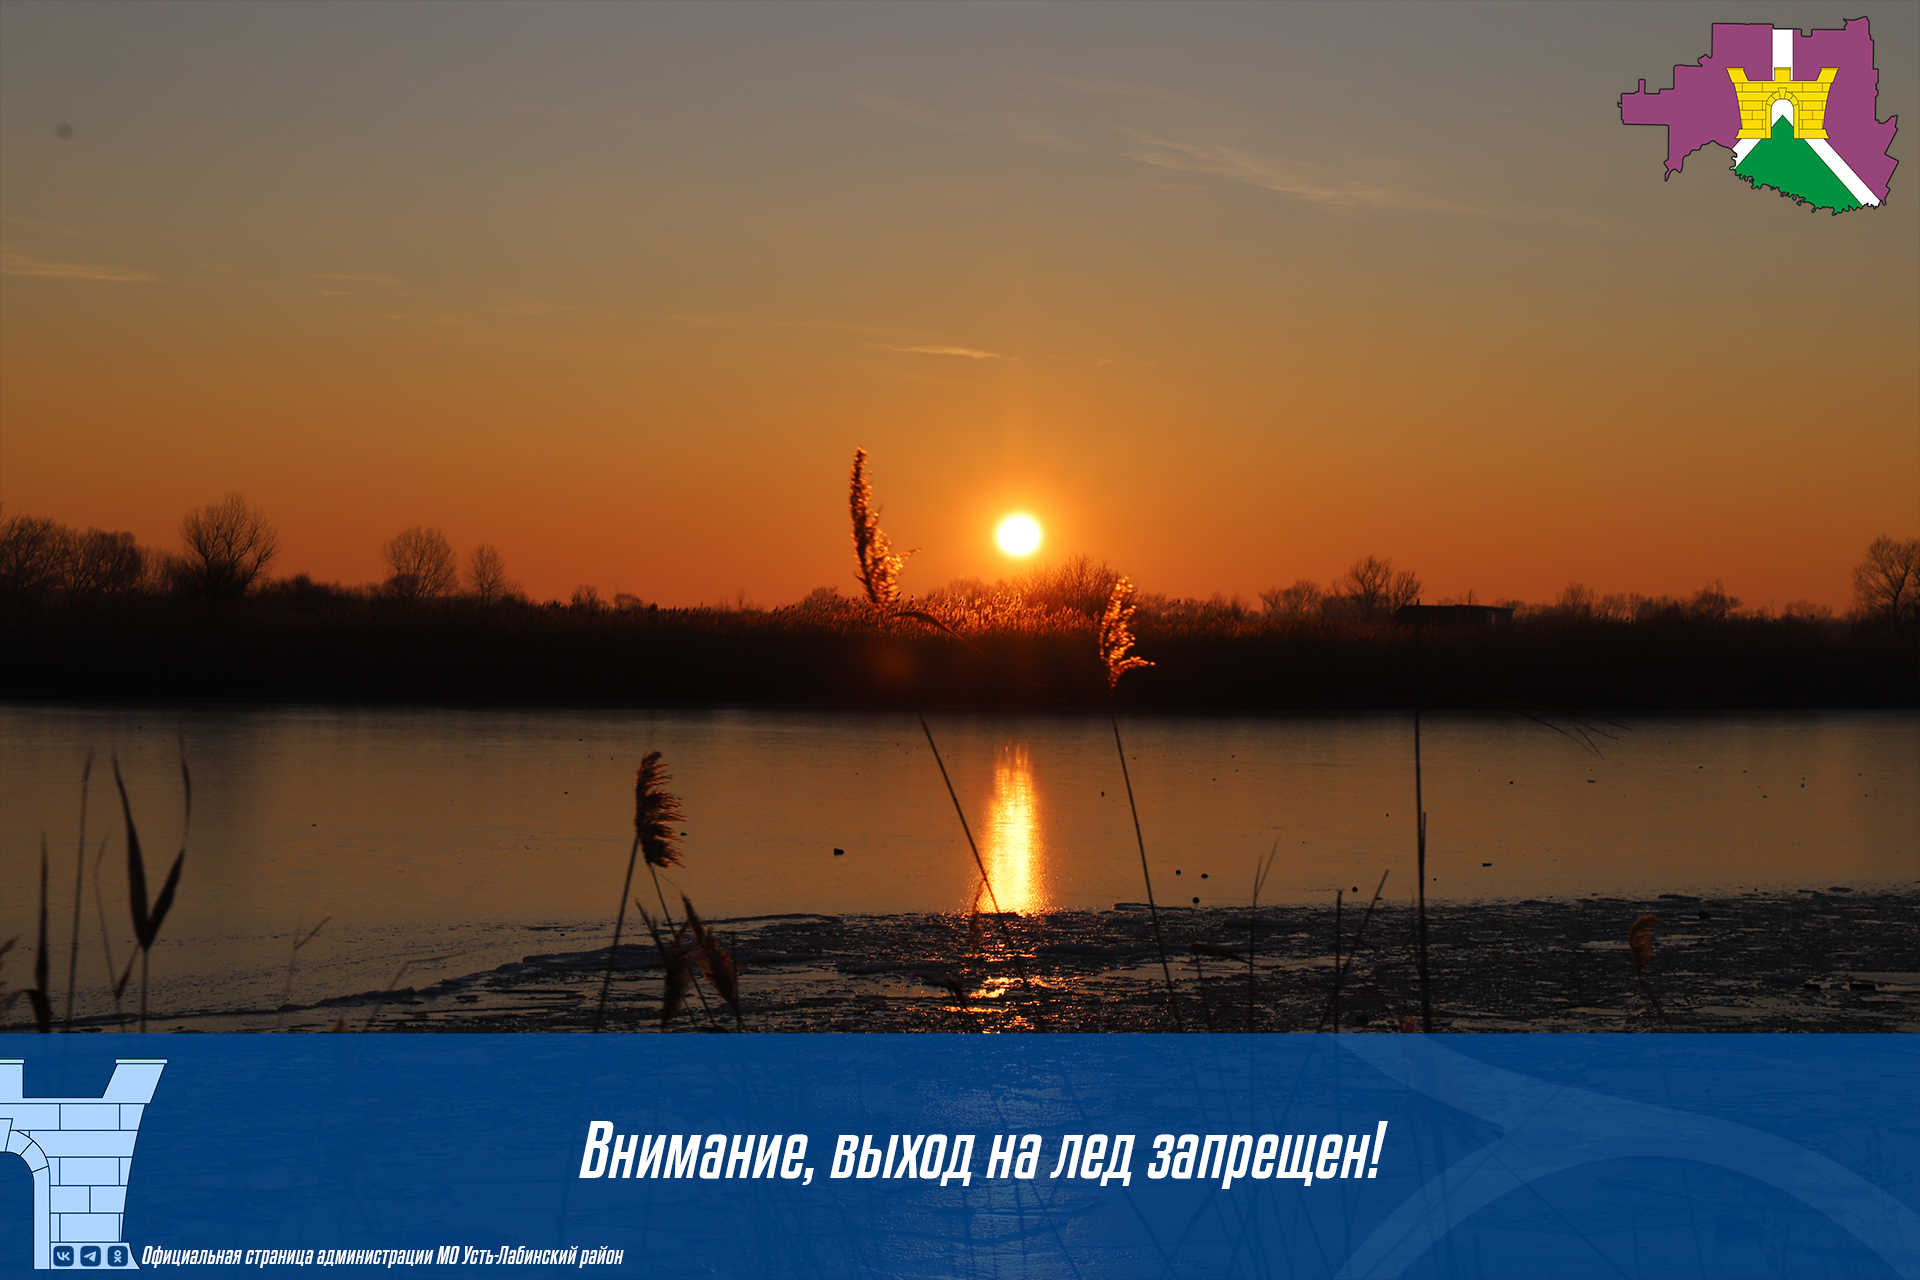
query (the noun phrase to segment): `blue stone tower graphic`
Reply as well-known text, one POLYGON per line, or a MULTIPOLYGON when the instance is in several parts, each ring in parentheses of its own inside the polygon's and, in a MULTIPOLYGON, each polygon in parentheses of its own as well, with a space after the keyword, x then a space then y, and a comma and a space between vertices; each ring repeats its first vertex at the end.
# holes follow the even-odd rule
POLYGON ((0 1058, 0 1147, 26 1161, 33 1179, 32 1233, 34 1267, 53 1270, 137 1269, 132 1250, 124 1241, 123 1216, 135 1142, 145 1106, 151 1101, 167 1060, 120 1058, 105 1092, 98 1098, 25 1098, 23 1058, 0 1058))

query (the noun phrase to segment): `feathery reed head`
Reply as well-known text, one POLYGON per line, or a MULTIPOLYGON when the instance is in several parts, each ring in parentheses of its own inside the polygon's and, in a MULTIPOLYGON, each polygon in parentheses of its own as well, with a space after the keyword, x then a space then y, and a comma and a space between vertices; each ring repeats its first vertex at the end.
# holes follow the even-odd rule
POLYGON ((1129 624, 1135 608, 1133 601, 1134 586, 1129 578, 1123 576, 1114 584, 1100 622, 1098 639, 1101 656, 1106 668, 1110 692, 1114 689, 1120 676, 1130 669, 1154 665, 1151 661, 1127 654, 1136 641, 1129 624))
POLYGON ((1649 968, 1654 955, 1653 944, 1655 929, 1662 921, 1654 915, 1645 915, 1636 920, 1630 928, 1629 945, 1632 960, 1636 973, 1644 974, 1649 968))
POLYGON ((866 452, 856 448, 851 474, 850 501, 853 540, 859 565, 858 576, 870 604, 877 610, 889 610, 897 604, 900 596, 899 579, 907 554, 896 554, 880 526, 865 471, 866 452))
POLYGON ((731 952, 698 916, 687 897, 682 895, 686 924, 692 935, 696 961, 724 1003, 730 1007, 738 1019, 741 1014, 737 964, 731 952))
POLYGON ((662 788, 670 778, 661 762, 661 752, 647 753, 638 767, 635 783, 635 827, 641 849, 648 865, 661 868, 677 865, 680 860, 678 823, 685 821, 678 798, 662 788))

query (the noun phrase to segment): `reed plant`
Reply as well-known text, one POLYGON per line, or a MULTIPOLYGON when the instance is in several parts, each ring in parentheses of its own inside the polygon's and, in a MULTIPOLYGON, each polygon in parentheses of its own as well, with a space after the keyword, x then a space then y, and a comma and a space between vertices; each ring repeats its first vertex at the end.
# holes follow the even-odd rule
POLYGON ((731 946, 725 945, 702 921, 686 896, 682 895, 684 918, 690 935, 692 955, 701 973, 723 1003, 733 1012, 737 1028, 745 1030, 739 985, 737 961, 731 946))
MULTIPOLYGON (((667 937, 662 936, 660 925, 636 898, 634 903, 662 959, 664 970, 664 988, 659 1024, 663 1031, 683 1005, 687 991, 691 988, 693 959, 685 937, 685 924, 670 930, 667 937)), ((600 1023, 596 1020, 596 1031, 600 1023)))
POLYGON ((1249 909, 1249 931, 1247 961, 1247 1029, 1250 1034, 1254 1031, 1255 987, 1255 960, 1257 944, 1258 900, 1277 857, 1277 838, 1265 858, 1256 863, 1249 909))
MULTIPOLYGON (((896 553, 880 525, 866 466, 867 453, 856 447, 852 465, 849 502, 858 574, 872 617, 883 624, 898 620, 914 620, 933 626, 999 666, 998 662, 977 648, 946 621, 912 604, 902 593, 899 579, 907 556, 914 552, 896 553)), ((990 876, 925 715, 917 706, 914 712, 933 755, 980 876, 981 887, 1002 930, 1023 990, 1031 990, 1025 963, 998 901, 990 876)), ((971 922, 977 926, 977 905, 971 922)))
POLYGON ((644 756, 635 775, 634 836, 621 893, 614 934, 593 1027, 595 1033, 602 1029, 612 977, 615 969, 634 872, 643 855, 661 904, 662 918, 672 925, 659 880, 659 870, 680 863, 678 824, 685 821, 679 798, 663 788, 669 779, 658 750, 644 756))
POLYGON ((289 961, 280 1012, 276 1015, 276 1027, 291 1003, 291 996, 298 953, 311 942, 330 920, 331 916, 325 917, 310 930, 304 930, 304 915, 297 917, 292 937, 289 961))
POLYGON ((1670 1025, 1670 1020, 1648 981, 1648 976, 1654 955, 1653 945, 1655 930, 1662 922, 1659 917, 1649 914, 1636 919, 1629 930, 1629 953, 1639 987, 1662 1022, 1670 1025))
POLYGON ((76 873, 70 941, 64 1024, 66 1030, 71 1032, 74 1007, 78 957, 80 946, 80 924, 84 879, 86 836, 86 825, 91 771, 94 763, 94 752, 89 750, 83 767, 76 858, 76 873))
MULTIPOLYGON (((724 943, 701 919, 688 898, 682 894, 683 921, 663 931, 661 925, 637 898, 633 902, 663 962, 664 986, 658 1027, 664 1031, 685 1005, 688 992, 700 992, 702 976, 734 1016, 736 1030, 745 1030, 737 960, 733 946, 724 943)), ((711 1007, 700 996, 709 1016, 709 1027, 713 1027, 711 1007)))
POLYGON ((1358 952, 1382 895, 1389 871, 1383 871, 1360 925, 1343 959, 1339 918, 1340 891, 1336 891, 1335 966, 1328 1001, 1322 1013, 1317 1030, 1325 1030, 1330 1019, 1335 1033, 1339 1031, 1340 999, 1350 968, 1358 952))
MULTIPOLYGON (((122 805, 126 831, 129 898, 142 977, 140 993, 140 1031, 145 1033, 147 1025, 151 949, 174 901, 182 870, 192 811, 192 786, 190 773, 183 755, 180 761, 184 799, 183 829, 181 846, 157 897, 149 904, 144 860, 127 792, 116 756, 113 762, 115 780, 122 805)), ((129 955, 127 966, 114 986, 116 1001, 124 990, 130 977, 135 956, 129 955)))
POLYGON ((1114 583, 1102 614, 1097 635, 1098 650, 1106 674, 1110 723, 1119 759, 1133 823, 1152 928, 1166 987, 1169 1013, 1177 1030, 1182 1029, 1171 971, 1153 889, 1140 821, 1114 702, 1118 681, 1127 671, 1155 664, 1130 652, 1136 640, 1130 626, 1135 609, 1133 582, 1124 575, 1114 583))
POLYGON ((1429 1034, 1433 1031, 1426 906, 1426 883, 1427 815, 1424 809, 1421 739, 1422 697, 1420 658, 1421 622, 1416 599, 1413 629, 1414 678, 1413 755, 1415 790, 1416 843, 1416 891, 1417 975, 1421 1006, 1421 1030, 1429 1034))
POLYGON ((47 843, 43 832, 41 842, 38 924, 38 943, 35 954, 34 975, 35 985, 22 992, 33 1010, 38 1031, 44 1035, 52 1031, 52 1011, 47 992, 49 967, 47 942, 49 857, 47 843))

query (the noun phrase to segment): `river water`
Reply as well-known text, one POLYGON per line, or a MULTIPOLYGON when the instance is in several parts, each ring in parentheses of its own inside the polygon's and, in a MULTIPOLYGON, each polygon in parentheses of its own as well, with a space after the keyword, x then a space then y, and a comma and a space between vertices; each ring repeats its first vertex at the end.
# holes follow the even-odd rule
MULTIPOLYGON (((681 892, 709 919, 767 914, 963 911, 983 899, 979 872, 928 741, 911 712, 265 707, 0 707, 0 941, 20 937, 0 976, 12 988, 30 982, 43 834, 49 844, 51 989, 63 1014, 71 962, 76 1014, 112 1010, 105 974, 133 953, 125 845, 111 763, 117 756, 143 847, 150 896, 182 843, 181 754, 193 774, 193 812, 179 894, 152 953, 153 1006, 265 1005, 467 973, 534 952, 605 945, 631 843, 633 769, 644 752, 661 751, 685 810, 684 862, 662 878, 677 915, 681 892), (77 954, 71 949, 83 770, 93 753, 77 954)), ((1627 717, 1584 739, 1508 714, 1426 716, 1421 729, 1431 897, 1467 900, 1913 885, 1920 876, 1920 717, 1906 712, 1627 717)), ((1276 855, 1262 900, 1300 902, 1371 891, 1385 871, 1390 899, 1413 893, 1415 824, 1412 716, 1123 715, 1119 722, 1156 897, 1165 904, 1244 905, 1260 858, 1276 855)), ((1106 716, 934 713, 927 719, 1001 909, 1105 908, 1144 897, 1138 848, 1112 727, 1106 716)), ((652 906, 656 891, 643 869, 634 888, 652 906)))

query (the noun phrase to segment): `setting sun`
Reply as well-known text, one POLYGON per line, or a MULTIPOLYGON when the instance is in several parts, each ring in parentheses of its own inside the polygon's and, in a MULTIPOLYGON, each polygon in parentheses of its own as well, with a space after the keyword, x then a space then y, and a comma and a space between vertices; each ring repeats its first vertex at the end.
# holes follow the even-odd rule
POLYGON ((1005 519, 1000 525, 997 532, 997 543, 1008 555, 1025 556, 1037 549, 1042 539, 1042 532, 1038 523, 1026 515, 1013 515, 1005 519))

